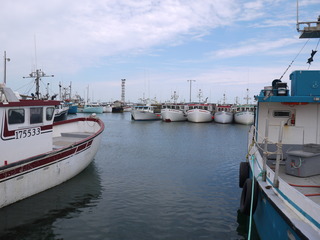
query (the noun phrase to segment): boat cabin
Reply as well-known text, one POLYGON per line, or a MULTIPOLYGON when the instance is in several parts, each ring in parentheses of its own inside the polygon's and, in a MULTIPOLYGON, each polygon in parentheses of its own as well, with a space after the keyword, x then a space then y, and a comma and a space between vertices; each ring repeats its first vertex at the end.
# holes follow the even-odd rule
POLYGON ((188 104, 188 110, 196 109, 200 109, 205 110, 212 112, 213 110, 213 106, 210 104, 188 104))
POLYGON ((277 87, 280 82, 277 80, 277 84, 274 83, 272 89, 268 87, 261 91, 259 96, 254 96, 258 100, 256 118, 256 138, 261 147, 261 152, 265 142, 268 141, 268 151, 274 153, 269 155, 267 159, 275 159, 277 146, 280 141, 282 145, 282 159, 287 159, 289 154, 293 151, 301 151, 311 144, 320 150, 320 71, 311 71, 295 71, 290 75, 291 85, 291 91, 286 87, 286 83, 281 83, 281 90, 277 87))
POLYGON ((48 139, 52 139, 52 127, 54 118, 55 106, 59 105, 59 101, 51 100, 21 100, 14 94, 12 90, 3 86, 0 86, 0 110, 1 132, 1 139, 0 150, 2 154, 1 158, 3 162, 0 162, 0 166, 9 164, 16 161, 43 153, 52 150, 52 145, 43 143, 48 143, 48 139), (11 148, 11 152, 7 150, 11 148), (11 154, 14 150, 15 154, 11 154))
POLYGON ((162 107, 162 109, 168 109, 179 110, 183 110, 181 111, 185 110, 185 105, 183 104, 163 104, 162 107))

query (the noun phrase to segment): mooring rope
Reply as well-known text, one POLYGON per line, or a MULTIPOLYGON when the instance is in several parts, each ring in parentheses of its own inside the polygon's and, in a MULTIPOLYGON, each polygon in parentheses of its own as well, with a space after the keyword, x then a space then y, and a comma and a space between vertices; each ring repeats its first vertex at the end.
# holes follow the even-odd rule
POLYGON ((251 234, 252 224, 253 216, 252 212, 253 208, 254 194, 254 184, 255 180, 254 182, 255 177, 254 170, 254 155, 251 155, 252 167, 252 186, 251 197, 250 210, 249 223, 248 236, 248 240, 252 239, 251 238, 251 234))

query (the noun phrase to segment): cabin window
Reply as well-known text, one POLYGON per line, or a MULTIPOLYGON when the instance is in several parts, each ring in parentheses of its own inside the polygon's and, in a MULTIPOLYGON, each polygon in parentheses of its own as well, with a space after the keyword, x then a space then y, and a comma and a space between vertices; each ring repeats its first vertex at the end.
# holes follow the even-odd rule
POLYGON ((8 114, 9 118, 8 120, 9 124, 17 124, 24 123, 25 112, 24 109, 9 109, 8 114))
POLYGON ((30 108, 30 124, 35 124, 44 122, 43 121, 43 109, 42 107, 39 107, 35 108, 30 108))
POLYGON ((286 110, 276 110, 278 111, 274 111, 273 114, 274 117, 283 118, 287 118, 291 116, 291 112, 286 110))
POLYGON ((54 113, 54 108, 52 107, 48 107, 46 110, 46 119, 47 121, 51 121, 53 117, 54 113))

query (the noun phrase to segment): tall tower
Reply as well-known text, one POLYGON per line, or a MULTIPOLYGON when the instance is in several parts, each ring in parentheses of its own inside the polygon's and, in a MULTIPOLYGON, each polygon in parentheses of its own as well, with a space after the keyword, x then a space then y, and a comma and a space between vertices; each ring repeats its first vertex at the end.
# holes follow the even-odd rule
POLYGON ((125 83, 126 79, 121 79, 121 100, 124 104, 125 100, 125 83))

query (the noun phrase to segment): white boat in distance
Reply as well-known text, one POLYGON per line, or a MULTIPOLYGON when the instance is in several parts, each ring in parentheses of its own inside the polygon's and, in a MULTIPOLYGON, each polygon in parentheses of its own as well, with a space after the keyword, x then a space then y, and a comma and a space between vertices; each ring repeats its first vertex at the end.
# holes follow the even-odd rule
POLYGON ((95 103, 91 103, 89 104, 85 104, 82 111, 84 113, 95 113, 99 114, 103 113, 104 109, 103 106, 99 105, 101 104, 95 103))
MULTIPOLYGON (((257 99, 256 122, 251 126, 248 136, 247 157, 246 161, 240 163, 239 178, 239 185, 242 189, 240 205, 240 212, 249 216, 254 220, 256 228, 261 240, 270 239, 274 240, 291 239, 320 239, 320 140, 319 136, 320 122, 319 114, 320 105, 319 70, 297 70, 290 74, 291 86, 289 90, 286 83, 278 79, 273 81, 271 91, 265 87, 256 98, 257 99)), ((298 32, 301 24, 306 25, 303 29, 300 38, 320 38, 320 17, 318 21, 297 23, 298 32)), ((247 234, 250 234, 250 227, 247 234)))
POLYGON ((239 105, 235 107, 234 119, 235 123, 237 123, 247 125, 253 124, 254 120, 254 115, 255 105, 239 105))
POLYGON ((177 104, 163 104, 162 107, 161 112, 162 120, 166 122, 187 121, 187 115, 185 111, 185 105, 177 104))
POLYGON ((99 104, 103 107, 103 113, 112 113, 112 105, 108 103, 102 102, 104 103, 99 104))
POLYGON ((216 108, 216 112, 214 114, 214 120, 215 122, 225 124, 234 122, 233 121, 233 115, 234 115, 232 111, 232 105, 226 104, 222 105, 217 105, 216 108))
POLYGON ((246 104, 241 105, 237 104, 234 107, 234 119, 235 123, 247 125, 253 124, 254 123, 254 119, 255 105, 253 104, 249 104, 249 100, 251 99, 249 96, 249 90, 247 87, 247 95, 244 99, 246 100, 246 104))
POLYGON ((131 111, 131 116, 132 120, 139 121, 157 120, 161 120, 161 113, 159 113, 155 112, 155 107, 153 106, 134 106, 134 107, 131 111))
POLYGON ((0 170, 0 208, 4 207, 65 182, 79 173, 91 163, 98 149, 102 133, 104 129, 104 125, 102 121, 96 118, 77 118, 53 123, 55 107, 61 102, 52 100, 22 100, 18 99, 11 89, 4 86, 4 84, 0 86, 0 100, 1 141, 0 148, 1 155, 0 170))
POLYGON ((198 123, 210 122, 213 120, 212 111, 212 105, 208 104, 188 104, 189 109, 187 112, 187 120, 191 122, 198 123))
POLYGON ((57 121, 66 120, 69 109, 69 106, 67 102, 63 101, 61 101, 60 104, 55 107, 55 110, 54 121, 57 121))

